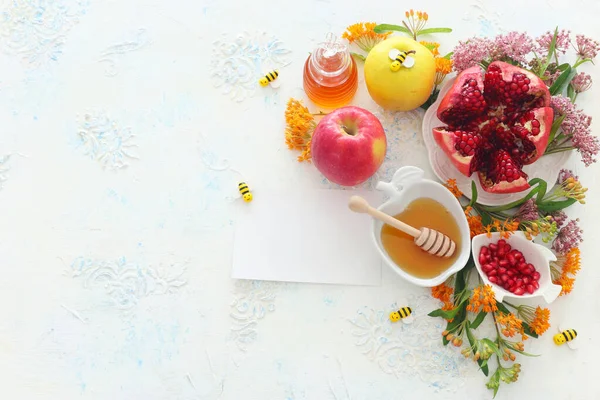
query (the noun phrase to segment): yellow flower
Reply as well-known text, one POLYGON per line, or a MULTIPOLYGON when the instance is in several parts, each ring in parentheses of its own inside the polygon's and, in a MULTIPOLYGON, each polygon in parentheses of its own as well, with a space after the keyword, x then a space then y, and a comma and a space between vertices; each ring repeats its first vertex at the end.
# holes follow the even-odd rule
POLYGON ((435 60, 436 71, 435 82, 435 86, 439 85, 452 70, 453 62, 452 60, 441 57, 436 57, 435 60))
POLYGON ((536 334, 541 335, 550 327, 549 321, 550 317, 550 310, 545 308, 543 309, 538 306, 535 311, 535 315, 534 319, 529 323, 530 327, 536 334))
POLYGON ((420 41, 419 43, 427 48, 431 51, 434 56, 438 56, 439 54, 439 50, 440 44, 436 42, 434 42, 420 41))
POLYGON ((393 32, 377 33, 373 30, 377 24, 373 22, 368 22, 364 23, 360 22, 347 27, 346 30, 341 36, 346 39, 351 43, 355 42, 357 46, 368 53, 372 48, 380 42, 388 37, 393 32))
POLYGON ((302 154, 298 157, 298 161, 310 161, 310 140, 313 132, 316 126, 313 115, 309 111, 300 101, 290 98, 285 111, 286 126, 285 131, 285 140, 288 148, 302 151, 302 154))
POLYGON ((428 13, 421 11, 416 11, 412 10, 406 12, 405 15, 407 19, 406 24, 411 33, 416 40, 419 31, 423 29, 426 24, 428 20, 428 13))
POLYGON ((505 314, 501 312, 496 315, 496 321, 500 328, 503 335, 507 337, 513 337, 518 333, 525 337, 523 329, 522 321, 516 317, 513 313, 505 314))
POLYGON ((478 313, 481 307, 487 313, 497 311, 496 301, 492 287, 489 285, 481 285, 474 288, 472 296, 469 303, 465 309, 474 313, 478 313))
POLYGON ((464 195, 463 194, 459 189, 457 186, 456 179, 448 179, 444 186, 456 197, 459 198, 464 195))

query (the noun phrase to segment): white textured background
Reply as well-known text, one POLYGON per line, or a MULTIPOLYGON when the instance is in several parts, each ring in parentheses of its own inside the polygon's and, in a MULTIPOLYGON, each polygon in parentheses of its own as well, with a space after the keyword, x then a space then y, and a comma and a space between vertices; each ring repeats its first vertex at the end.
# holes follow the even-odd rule
MULTIPOLYGON (((257 193, 263 183, 292 188, 328 186, 311 165, 299 165, 283 141, 283 111, 288 97, 302 98, 301 70, 308 53, 330 30, 340 35, 348 24, 360 21, 400 23, 406 8, 428 10, 431 26, 451 26, 454 34, 437 36, 447 53, 461 38, 525 29, 535 36, 557 25, 600 39, 599 1, 423 1, 419 2, 267 1, 200 1, 0 0, 0 200, 0 316, 0 391, 6 399, 171 399, 350 400, 448 398, 489 399, 483 376, 454 349, 440 345, 441 320, 424 316, 437 305, 425 291, 408 285, 384 270, 384 286, 372 288, 234 281, 229 278, 234 227, 238 176, 226 164, 241 172, 257 193), (390 325, 386 316, 394 302, 411 304, 418 321, 412 326, 390 325), (255 87, 262 64, 285 65, 281 70, 281 89, 255 87)), ((579 330, 579 352, 552 345, 550 333, 526 346, 541 358, 521 359, 522 371, 519 383, 502 387, 497 398, 597 399, 596 378, 600 273, 597 267, 600 211, 597 167, 575 168, 589 191, 587 206, 572 206, 571 216, 581 216, 586 240, 582 247, 583 263, 573 294, 552 304, 552 323, 562 323, 579 330)), ((397 166, 413 164, 430 171, 420 133, 421 112, 394 114, 380 111, 368 97, 362 79, 354 103, 378 113, 389 134, 390 152, 379 177, 388 176, 397 166)), ((598 120, 599 89, 596 85, 579 103, 598 120)))

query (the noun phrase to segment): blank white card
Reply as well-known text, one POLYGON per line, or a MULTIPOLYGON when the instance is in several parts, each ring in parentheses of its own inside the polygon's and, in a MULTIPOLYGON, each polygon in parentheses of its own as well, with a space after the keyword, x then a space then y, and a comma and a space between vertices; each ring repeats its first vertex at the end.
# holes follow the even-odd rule
POLYGON ((234 241, 232 278, 243 279, 357 285, 381 285, 381 261, 372 238, 372 218, 365 214, 357 214, 349 210, 347 204, 351 195, 361 195, 377 208, 383 197, 380 192, 349 190, 306 189, 300 190, 261 190, 251 203, 241 204, 236 224, 234 241))

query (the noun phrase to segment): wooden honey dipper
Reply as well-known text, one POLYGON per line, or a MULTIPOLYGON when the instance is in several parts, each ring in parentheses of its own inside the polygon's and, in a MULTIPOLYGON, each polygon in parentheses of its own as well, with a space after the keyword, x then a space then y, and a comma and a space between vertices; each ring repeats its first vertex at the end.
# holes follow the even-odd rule
POLYGON ((456 244, 447 236, 435 230, 425 227, 417 229, 397 219, 370 206, 366 200, 359 196, 351 196, 349 203, 349 208, 353 211, 359 213, 366 213, 379 220, 415 238, 414 241, 417 246, 431 254, 440 257, 451 257, 454 253, 456 249, 456 244))

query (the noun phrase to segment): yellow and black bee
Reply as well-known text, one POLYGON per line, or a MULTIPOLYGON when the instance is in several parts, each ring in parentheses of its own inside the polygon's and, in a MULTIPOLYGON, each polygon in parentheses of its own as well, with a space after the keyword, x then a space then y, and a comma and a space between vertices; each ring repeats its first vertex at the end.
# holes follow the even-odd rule
POLYGON ((251 202, 253 198, 253 196, 249 189, 248 185, 244 182, 239 182, 238 187, 239 191, 242 196, 243 200, 246 202, 251 202))
POLYGON ((409 317, 412 313, 412 309, 409 307, 403 307, 398 310, 391 313, 390 312, 389 318, 392 322, 396 322, 402 319, 409 317))
POLYGON ((553 338, 553 339, 556 345, 561 345, 565 343, 570 342, 576 338, 577 334, 576 330, 572 329, 568 329, 556 334, 553 338))
POLYGON ((397 51, 396 56, 392 59, 395 60, 391 63, 390 68, 393 72, 399 71, 401 66, 402 65, 403 65, 406 60, 406 59, 409 54, 413 54, 417 53, 413 50, 412 50, 405 52, 401 51, 397 51))
POLYGON ((270 83, 276 80, 279 74, 278 70, 272 70, 259 80, 259 84, 264 87, 265 87, 270 83))

